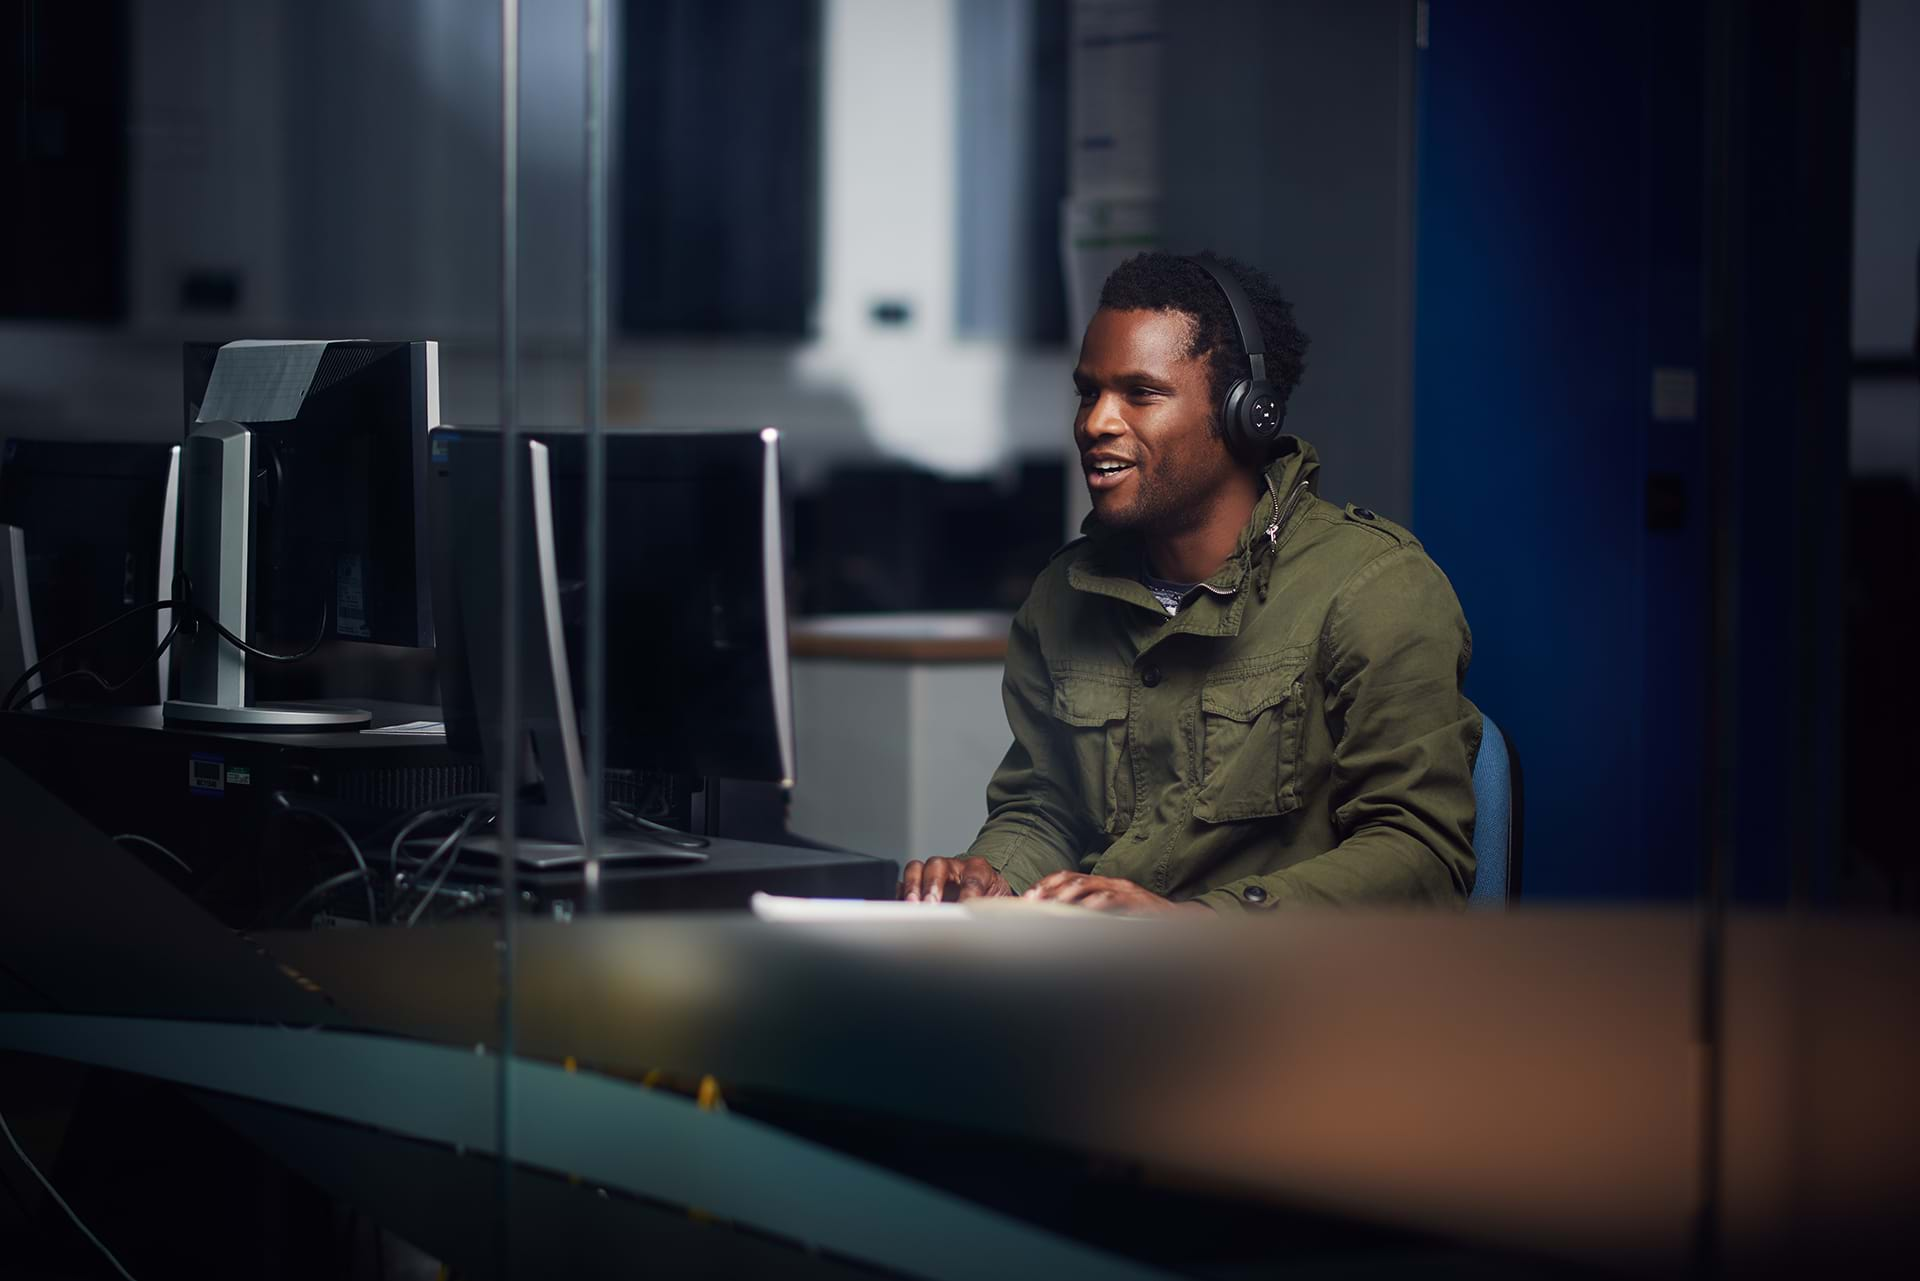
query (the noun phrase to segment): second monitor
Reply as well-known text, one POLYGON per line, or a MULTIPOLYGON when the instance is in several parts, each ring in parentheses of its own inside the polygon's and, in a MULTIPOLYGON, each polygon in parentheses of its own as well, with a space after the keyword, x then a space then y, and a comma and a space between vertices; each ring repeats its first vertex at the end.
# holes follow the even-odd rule
MULTIPOLYGON (((606 759, 609 767, 790 783, 795 771, 776 434, 770 430, 708 433, 609 432, 606 442, 606 759)), ((578 845, 586 824, 585 806, 602 791, 581 771, 586 635, 586 441, 577 431, 526 432, 527 452, 520 460, 520 683, 523 724, 516 835, 545 844, 578 845)), ((502 735, 498 513, 502 511, 501 441, 493 429, 439 428, 432 437, 436 633, 448 742, 456 749, 485 757, 497 776, 502 735)))

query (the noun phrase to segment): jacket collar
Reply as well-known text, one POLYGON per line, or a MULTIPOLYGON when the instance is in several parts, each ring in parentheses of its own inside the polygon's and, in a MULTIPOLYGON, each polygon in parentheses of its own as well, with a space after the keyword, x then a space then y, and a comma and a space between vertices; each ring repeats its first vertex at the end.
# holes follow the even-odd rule
POLYGON ((1317 491, 1320 462, 1315 447, 1300 438, 1282 437, 1284 453, 1265 468, 1270 490, 1259 498, 1237 541, 1234 553, 1203 584, 1204 596, 1171 620, 1139 578, 1143 554, 1138 535, 1105 527, 1091 513, 1080 526, 1088 542, 1068 569, 1068 582, 1075 589, 1122 600, 1151 611, 1173 631, 1194 631, 1208 634, 1237 635, 1244 604, 1240 589, 1259 568, 1269 569, 1274 549, 1291 533, 1305 509, 1304 495, 1293 501, 1303 484, 1309 493, 1317 491), (1283 525, 1270 540, 1266 532, 1276 519, 1275 496, 1283 525))

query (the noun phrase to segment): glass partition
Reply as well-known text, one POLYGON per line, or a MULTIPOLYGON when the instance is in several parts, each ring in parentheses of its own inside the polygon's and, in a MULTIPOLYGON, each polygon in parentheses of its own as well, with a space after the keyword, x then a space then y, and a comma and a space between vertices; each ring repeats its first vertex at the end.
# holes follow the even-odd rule
POLYGON ((1888 1258, 1915 1186, 1913 863, 1898 803, 1910 727, 1916 468, 1911 14, 1896 2, 1583 6, 1120 0, 182 0, 166 5, 17 2, 0 17, 0 558, 0 1256, 50 1275, 545 1275, 679 1265, 710 1275, 1236 1275, 1312 1261, 1723 1276, 1888 1258))

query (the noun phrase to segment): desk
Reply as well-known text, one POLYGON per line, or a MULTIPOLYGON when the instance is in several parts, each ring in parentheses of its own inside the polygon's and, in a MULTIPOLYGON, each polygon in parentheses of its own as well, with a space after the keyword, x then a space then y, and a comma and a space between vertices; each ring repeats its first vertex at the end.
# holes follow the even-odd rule
MULTIPOLYGON (((337 837, 321 825, 291 823, 271 798, 284 791, 304 807, 328 807, 356 836, 364 834, 355 817, 380 820, 454 795, 491 789, 478 763, 449 751, 442 735, 392 735, 362 732, 256 733, 167 728, 158 707, 92 707, 0 716, 0 753, 108 835, 132 833, 159 843, 186 863, 188 873, 141 849, 136 855, 235 928, 256 926, 282 909, 344 858, 337 837), (313 852, 328 859, 316 872, 313 852)), ((706 863, 604 867, 602 904, 611 911, 743 909, 754 890, 804 896, 887 897, 897 882, 897 863, 861 854, 717 840, 706 863)), ((579 871, 522 872, 520 883, 534 909, 564 911, 583 895, 579 871)), ((438 707, 360 700, 374 714, 373 728, 440 718, 438 707)), ((669 798, 668 822, 687 826, 686 802, 669 798)), ((615 798, 648 810, 658 795, 619 794, 615 798)), ((483 865, 454 877, 493 883, 491 867, 483 865)), ((657 786, 658 777, 648 775, 632 786, 657 786)))
MULTIPOLYGON (((775 926, 739 914, 528 922, 516 932, 513 1157, 548 1189, 609 1187, 893 1273, 945 1278, 1140 1274, 1106 1249, 1161 1258, 1150 1230, 1177 1188, 1239 1194, 1248 1260, 1341 1263, 1289 1208, 1362 1226, 1532 1253, 1535 1263, 1492 1275, 1537 1275, 1553 1257, 1670 1276, 1687 1266, 1704 1188, 1700 1141, 1714 1097, 1700 1088, 1699 919, 1683 909, 1482 914, 1297 911, 1284 924, 1021 917, 890 919, 856 927, 775 926), (923 1135, 963 1141, 995 1179, 928 1195, 936 1170, 893 1173, 923 1135), (711 1113, 638 1084, 655 1068, 681 1081, 713 1074, 739 1113, 711 1113), (1130 1214, 1089 1176, 1130 1166, 1146 1173, 1130 1214), (819 1138, 777 1133, 752 1118, 769 1100, 819 1138), (1057 1236, 1048 1225, 1094 1190, 1081 1230, 1057 1236), (1009 1177, 1036 1185, 1005 1213, 990 1208, 1009 1177), (1072 1170, 1045 1164, 1046 1153, 1092 1157, 1072 1170)), ((311 1177, 474 1272, 483 1272, 489 1169, 471 1173, 492 1149, 499 1040, 497 924, 233 936, 3 765, 22 804, 0 809, 0 851, 19 862, 18 892, 0 895, 0 1050, 93 1065, 204 1090, 253 1116, 227 1116, 311 1177), (353 1150, 375 1135, 409 1142, 353 1150)), ((1718 1228, 1731 1275, 1880 1274, 1904 1250, 1920 1178, 1920 1033, 1907 1013, 1920 971, 1920 937, 1907 922, 1733 915, 1727 923, 1720 1051, 1718 1228)), ((528 1203, 515 1235, 565 1247, 570 1220, 528 1203)), ((608 1236, 600 1274, 633 1268, 631 1237, 608 1236)), ((1170 1261, 1190 1263, 1216 1236, 1176 1236, 1170 1261)), ((548 1263, 522 1275, 588 1275, 548 1263)), ((709 1263, 726 1242, 695 1242, 709 1263)))
POLYGON ((1000 694, 1010 616, 1003 614, 889 614, 796 620, 791 639, 798 762, 791 812, 792 830, 835 846, 889 851, 908 859, 964 851, 986 818, 985 788, 1011 741, 1000 694))
MULTIPOLYGON (((157 706, 140 707, 74 707, 0 716, 0 753, 107 834, 133 833, 158 842, 193 870, 184 874, 156 855, 145 860, 236 928, 257 923, 263 910, 285 903, 311 880, 304 868, 289 865, 289 842, 312 843, 318 835, 288 823, 271 799, 276 791, 339 808, 340 815, 402 812, 447 796, 486 788, 479 766, 448 751, 443 737, 360 733, 252 733, 167 727, 157 706)), ((440 718, 433 706, 356 700, 373 713, 375 727, 440 718)))

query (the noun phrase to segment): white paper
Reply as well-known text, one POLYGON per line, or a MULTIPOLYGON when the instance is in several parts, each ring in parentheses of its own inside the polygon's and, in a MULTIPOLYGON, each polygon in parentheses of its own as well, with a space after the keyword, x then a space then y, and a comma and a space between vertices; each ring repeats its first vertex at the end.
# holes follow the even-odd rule
POLYGON ((196 421, 250 423, 287 421, 297 417, 329 340, 240 340, 224 344, 217 354, 206 395, 196 421))

